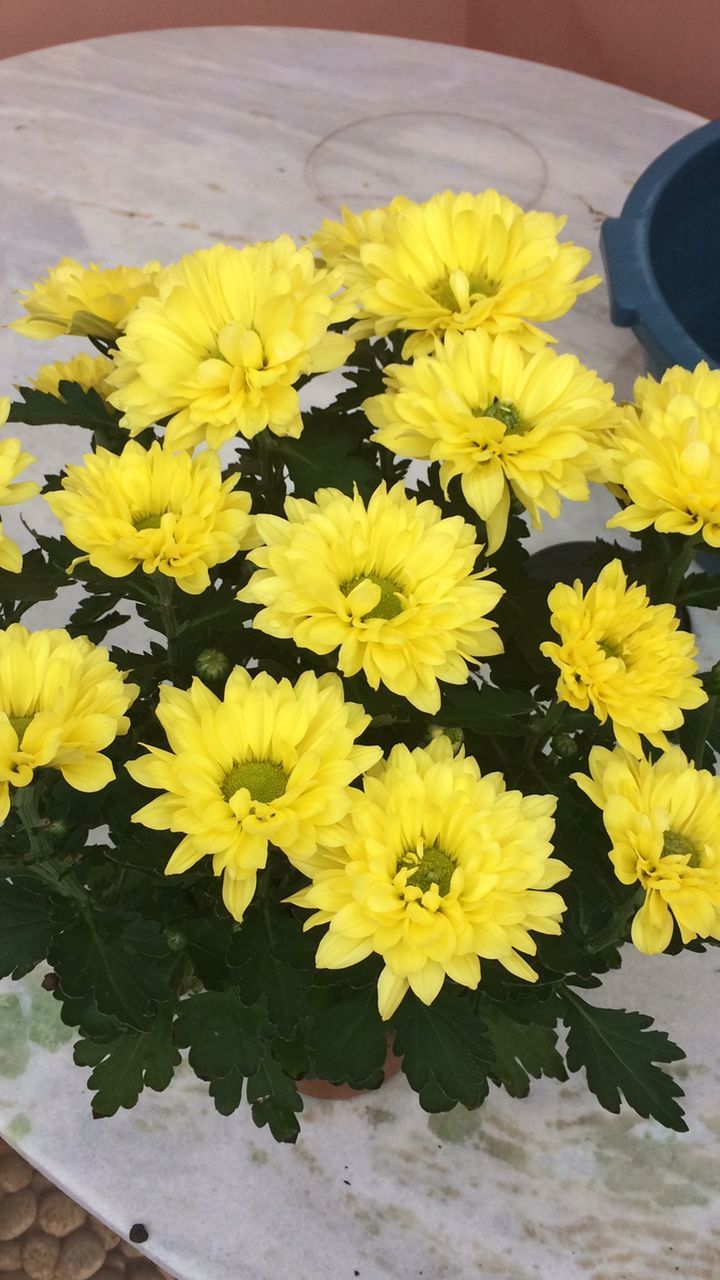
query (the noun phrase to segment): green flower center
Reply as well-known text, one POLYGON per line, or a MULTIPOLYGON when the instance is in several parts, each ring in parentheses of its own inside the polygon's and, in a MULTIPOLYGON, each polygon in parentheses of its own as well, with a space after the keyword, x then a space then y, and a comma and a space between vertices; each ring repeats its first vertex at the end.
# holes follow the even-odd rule
POLYGON ((687 865, 693 868, 701 867, 701 851, 695 842, 688 837, 669 829, 664 834, 663 846, 660 857, 673 856, 684 856, 688 858, 687 865))
POLYGON ((161 513, 152 513, 144 516, 136 517, 133 521, 134 526, 138 531, 142 531, 150 529, 157 529, 161 527, 161 513))
POLYGON ((364 616, 370 619, 380 618, 386 620, 391 620, 401 613, 403 607, 397 593, 403 590, 395 580, 371 572, 358 575, 340 585, 343 595, 348 596, 357 586, 366 581, 370 581, 380 588, 381 595, 377 605, 364 616))
POLYGON ((270 804, 285 793, 288 776, 281 766, 271 761, 263 760, 235 764, 223 780, 220 791, 227 802, 241 788, 247 789, 254 801, 265 804, 270 804))
POLYGON ((428 845, 421 855, 414 851, 407 851, 399 861, 398 866, 410 868, 408 883, 426 893, 433 884, 437 885, 440 896, 445 896, 449 891, 453 873, 455 869, 455 862, 436 845, 428 845))
POLYGON ((612 657, 622 659, 623 653, 620 646, 606 637, 598 641, 598 645, 607 657, 612 657))
MULTIPOLYGON (((444 277, 429 286, 426 291, 441 307, 451 312, 458 312, 461 308, 448 277, 444 277)), ((494 296, 498 291, 498 285, 480 272, 467 277, 470 299, 478 295, 489 297, 494 296)))
POLYGON ((10 724, 15 731, 19 742, 21 742, 25 732, 34 717, 33 715, 27 716, 8 716, 10 724))
POLYGON ((495 398, 492 403, 484 408, 473 409, 473 416, 480 418, 488 417, 502 422, 508 434, 521 434, 529 428, 529 424, 523 420, 517 408, 514 404, 495 398))

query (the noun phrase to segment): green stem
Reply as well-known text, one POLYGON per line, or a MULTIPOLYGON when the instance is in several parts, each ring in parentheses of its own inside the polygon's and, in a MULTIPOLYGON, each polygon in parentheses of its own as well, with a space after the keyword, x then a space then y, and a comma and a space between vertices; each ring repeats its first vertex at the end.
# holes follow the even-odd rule
POLYGON ((284 504, 286 492, 282 463, 276 464, 273 440, 269 429, 264 429, 255 439, 257 454, 261 467, 261 483, 268 510, 274 514, 282 515, 284 511, 284 504))
POLYGON ((178 633, 178 624, 175 614, 175 608, 173 600, 174 590, 174 584, 172 580, 160 575, 156 575, 153 580, 157 602, 157 606, 161 621, 163 633, 167 639, 168 653, 168 659, 172 664, 173 650, 173 642, 178 633))
POLYGON ((49 857, 52 853, 52 842, 47 832, 43 829, 46 824, 41 816, 37 802, 36 783, 15 790, 15 807, 22 826, 27 835, 31 854, 37 858, 49 857))
POLYGON ((691 564, 696 552, 698 536, 696 535, 685 539, 685 545, 678 555, 670 565, 663 587, 663 600, 674 604, 678 589, 691 564))
POLYGON ((718 703, 718 694, 712 694, 703 708, 698 727, 693 756, 693 761, 698 769, 702 768, 707 742, 707 735, 715 716, 718 703))
POLYGON ((541 742, 545 742, 558 725, 565 712, 565 704, 558 701, 553 700, 533 729, 529 731, 524 747, 519 757, 518 764, 521 768, 530 764, 537 749, 541 742))

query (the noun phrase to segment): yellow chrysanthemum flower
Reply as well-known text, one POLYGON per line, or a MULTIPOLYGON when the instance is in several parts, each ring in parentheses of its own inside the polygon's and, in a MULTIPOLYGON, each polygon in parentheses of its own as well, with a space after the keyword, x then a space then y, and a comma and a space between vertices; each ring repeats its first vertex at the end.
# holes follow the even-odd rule
POLYGON ((537 349, 550 339, 534 323, 564 316, 579 295, 599 283, 599 276, 576 279, 592 255, 572 243, 560 244, 557 238, 567 219, 535 211, 527 212, 491 188, 477 195, 445 191, 420 204, 405 199, 385 210, 366 211, 352 223, 346 218, 344 224, 323 224, 319 245, 329 245, 335 261, 342 264, 360 317, 350 331, 356 336, 385 335, 396 329, 414 331, 404 344, 404 359, 432 351, 433 337, 448 330, 485 329, 492 333, 515 331, 529 349, 537 349), (357 244, 364 234, 371 238, 357 244))
POLYGON ((180 874, 210 854, 215 875, 223 877, 223 899, 231 916, 240 921, 255 891, 257 871, 266 865, 269 842, 283 850, 291 862, 312 860, 319 846, 336 847, 343 838, 342 824, 356 794, 348 784, 380 758, 380 748, 355 744, 370 719, 359 705, 345 702, 339 677, 304 672, 294 686, 286 679, 277 682, 264 672, 253 677, 237 666, 226 682, 223 700, 217 697, 196 678, 188 692, 163 685, 157 715, 167 735, 170 751, 152 747, 149 754, 127 765, 132 777, 141 784, 166 792, 133 815, 133 820, 156 830, 167 829, 186 833, 167 865, 165 874, 180 874))
POLYGON ((660 532, 691 536, 700 534, 711 547, 720 547, 720 370, 711 370, 702 362, 693 372, 676 366, 666 371, 659 383, 649 376, 637 379, 634 389, 635 404, 625 408, 606 470, 608 479, 624 488, 630 503, 608 521, 608 526, 638 531, 653 525, 660 532))
POLYGON ((318 230, 314 233, 309 243, 327 266, 341 268, 346 281, 350 283, 363 277, 360 249, 368 243, 381 244, 385 242, 386 232, 394 214, 413 203, 403 196, 397 196, 386 206, 355 213, 343 205, 341 209, 341 222, 325 219, 318 230))
POLYGON ((420 357, 408 365, 389 365, 386 393, 366 401, 363 408, 376 428, 374 439, 395 452, 411 458, 441 462, 440 479, 445 491, 453 477, 460 476, 465 499, 487 524, 489 555, 505 540, 511 490, 528 510, 534 525, 541 528, 541 510, 557 518, 563 497, 582 502, 589 497, 587 478, 596 472, 598 454, 604 447, 617 415, 612 388, 570 354, 559 355, 547 348, 531 356, 525 353, 515 337, 477 332, 449 333, 431 357, 420 357))
MULTIPOLYGON (((14 483, 18 475, 30 464, 36 461, 35 456, 22 451, 21 442, 15 438, 0 440, 0 506, 16 505, 36 495, 39 491, 39 486, 33 482, 14 483)), ((0 519, 0 569, 12 572, 20 572, 22 568, 22 554, 16 543, 4 531, 0 519)), ((0 396, 0 427, 6 422, 10 411, 10 398, 0 396)))
POLYGON ((641 734, 654 746, 664 749, 670 746, 665 734, 683 724, 683 710, 695 709, 708 700, 697 672, 695 636, 679 629, 678 615, 671 604, 651 605, 645 587, 628 583, 619 559, 606 565, 586 593, 581 582, 555 585, 548 598, 553 629, 560 635, 560 643, 545 641, 540 650, 561 669, 556 691, 559 699, 582 711, 590 708, 602 724, 610 717, 617 741, 636 757, 642 756, 641 734))
POLYGON ((310 247, 298 249, 288 235, 273 241, 238 249, 220 244, 189 255, 163 273, 158 298, 146 301, 130 320, 111 381, 117 390, 109 399, 124 413, 122 424, 134 435, 157 420, 170 416, 166 437, 168 448, 191 447, 204 440, 216 449, 237 434, 250 438, 267 427, 278 436, 300 436, 302 423, 295 384, 302 375, 328 371, 342 365, 353 346, 352 340, 327 328, 352 313, 346 298, 336 297, 341 274, 317 269, 310 247))
POLYGON ((112 663, 105 648, 91 644, 86 637, 73 638, 64 630, 45 630, 32 633, 16 623, 0 633, 0 822, 5 821, 10 805, 9 784, 21 788, 31 783, 36 770, 47 766, 61 772, 66 782, 79 791, 98 791, 115 777, 110 760, 102 753, 117 737, 127 732, 130 722, 125 714, 139 692, 112 663))
POLYGON ((236 474, 223 481, 219 456, 209 449, 193 459, 187 452, 168 453, 156 442, 147 450, 130 440, 119 456, 102 448, 84 457, 82 466, 68 466, 62 490, 45 494, 45 499, 62 524, 66 535, 73 544, 89 554, 82 558, 110 577, 124 577, 140 565, 147 574, 157 572, 174 579, 182 590, 195 595, 209 587, 209 568, 231 559, 238 551, 257 545, 249 493, 235 489, 240 477, 236 474))
POLYGON ((335 489, 317 490, 316 501, 286 499, 286 519, 269 515, 257 516, 257 529, 264 544, 248 556, 260 568, 237 598, 264 606, 254 618, 255 627, 323 655, 338 649, 338 668, 348 677, 362 670, 373 689, 382 683, 423 710, 433 713, 440 708, 439 680, 461 685, 468 680, 468 664, 503 651, 495 622, 488 618, 504 590, 486 577, 490 570, 473 572, 481 548, 476 544, 474 530, 459 517, 444 518, 438 506, 409 497, 400 483, 388 492, 383 482, 366 504, 357 492, 352 498, 335 489))
POLYGON ((112 361, 104 355, 92 356, 86 353, 79 353, 65 362, 55 362, 40 366, 30 384, 37 390, 60 398, 59 383, 65 381, 77 384, 84 390, 96 390, 103 398, 108 394, 110 389, 107 383, 107 377, 113 367, 112 361))
POLYGON ((155 294, 160 262, 152 261, 141 268, 122 266, 105 270, 94 263, 84 266, 76 260, 64 258, 29 290, 20 293, 20 302, 28 315, 15 321, 11 327, 25 336, 42 340, 69 334, 94 337, 113 342, 125 326, 129 314, 143 297, 155 294))
POLYGON ((424 750, 395 746, 387 760, 364 779, 364 793, 350 811, 348 837, 336 867, 319 871, 312 884, 289 899, 295 904, 316 910, 305 926, 330 925, 317 951, 317 967, 337 969, 353 965, 375 952, 386 962, 377 987, 381 1017, 390 1018, 409 988, 428 1006, 437 996, 446 977, 474 990, 481 979, 480 958, 497 960, 514 975, 531 982, 538 976, 518 952, 534 955, 537 948, 530 931, 559 935, 564 899, 546 891, 569 874, 567 866, 551 857, 556 797, 507 791, 501 774, 481 775, 475 759, 453 754, 451 741, 440 735, 424 750))
POLYGON ((699 937, 720 939, 720 778, 691 764, 679 747, 673 746, 655 764, 638 758, 618 747, 611 751, 599 747, 591 751, 589 761, 591 777, 574 773, 575 781, 602 811, 605 827, 612 842, 610 856, 619 880, 626 885, 638 882, 645 891, 645 899, 632 924, 632 941, 640 951, 650 955, 664 951, 671 941, 674 916, 685 944, 699 937))

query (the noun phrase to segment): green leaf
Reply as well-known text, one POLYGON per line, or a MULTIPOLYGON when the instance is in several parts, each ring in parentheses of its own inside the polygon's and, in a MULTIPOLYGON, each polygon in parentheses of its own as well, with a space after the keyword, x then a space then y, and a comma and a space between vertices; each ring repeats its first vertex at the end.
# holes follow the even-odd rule
POLYGON ((251 1104, 253 1120, 258 1127, 268 1126, 276 1141, 295 1143, 301 1129, 296 1114, 303 1111, 303 1103, 295 1084, 282 1069, 266 1046, 266 1052, 256 1072, 247 1081, 247 1100, 251 1104))
POLYGON ((246 1007, 235 989, 198 993, 182 1002, 175 1026, 175 1038, 178 1045, 189 1049, 189 1063, 196 1075, 214 1086, 233 1074, 234 1079, 220 1086, 217 1095, 211 1087, 211 1094, 225 1104, 235 1099, 233 1109, 240 1102, 241 1090, 240 1078, 250 1076, 258 1069, 263 1053, 262 1031, 263 1020, 258 1007, 246 1007))
POLYGON ((132 1109, 144 1087, 160 1092, 168 1087, 182 1058, 172 1040, 172 1011, 163 1010, 147 1033, 122 1032, 111 1040, 102 1042, 88 1039, 79 1039, 74 1050, 74 1059, 77 1065, 94 1067, 88 1081, 88 1087, 95 1092, 92 1105, 94 1116, 105 1117, 113 1115, 121 1108, 132 1109))
POLYGON ((538 1002, 507 1001, 503 1007, 486 1000, 479 1007, 480 1015, 485 1025, 493 1054, 490 1076, 514 1097, 526 1097, 530 1087, 530 1077, 537 1078, 544 1076, 563 1081, 568 1078, 563 1060, 557 1049, 557 1036, 555 1028, 556 1014, 538 1002))
POLYGON ((469 1109, 477 1108, 487 1096, 489 1077, 493 1061, 493 1047, 488 1038, 484 1023, 467 995, 449 988, 447 982, 431 1007, 427 1007, 411 994, 406 995, 392 1021, 395 1032, 394 1051, 403 1058, 403 1070, 412 1088, 418 1093, 421 1106, 428 1112, 447 1111, 459 1102, 469 1109))
MULTIPOLYGON (((214 989, 226 986, 232 973, 228 957, 228 953, 233 936, 232 923, 229 918, 200 917, 192 919, 177 919, 177 929, 183 940, 185 952, 193 967, 193 972, 206 988, 214 989)), ((264 965, 257 965, 257 955, 255 959, 258 969, 264 965)))
MULTIPOLYGON (((705 609, 717 609, 720 605, 720 572, 714 574, 694 573, 687 576, 680 585, 677 597, 678 604, 705 609)), ((720 555, 717 562, 720 568, 720 555)))
POLYGON ((479 735, 525 736, 528 726, 513 717, 527 715, 537 707, 531 694, 513 690, 502 690, 486 684, 479 688, 473 681, 460 688, 454 687, 444 690, 441 708, 437 715, 437 721, 444 727, 459 727, 479 735))
MULTIPOLYGON (((62 381, 59 385, 60 397, 24 386, 17 388, 22 399, 11 404, 8 421, 34 426, 59 424, 85 427, 94 431, 111 428, 116 430, 120 415, 107 404, 95 390, 85 390, 77 383, 62 381)), ((129 437, 124 433, 126 442, 129 437)))
POLYGON ((62 571, 48 562, 40 549, 36 547, 23 553, 23 563, 21 573, 12 573, 4 569, 0 569, 0 601, 18 601, 28 605, 55 598, 60 587, 67 584, 67 579, 62 571))
POLYGON ((170 976, 175 960, 160 925, 122 910, 94 911, 88 910, 73 919, 53 940, 49 958, 60 979, 64 993, 71 997, 80 997, 92 992, 100 1011, 118 1018, 125 1026, 142 1031, 153 1021, 159 1005, 171 997, 170 976))
POLYGON ((650 1029, 653 1019, 636 1012, 602 1008, 589 1004, 567 989, 562 993, 564 1022, 568 1029, 566 1059, 570 1071, 585 1069, 588 1087, 607 1111, 619 1113, 623 1098, 641 1117, 654 1119, 667 1127, 684 1133, 688 1127, 676 1099, 684 1094, 678 1082, 654 1064, 676 1062, 685 1058, 684 1052, 661 1031, 650 1029))
POLYGON ((297 441, 285 436, 273 445, 288 467, 297 497, 313 498, 315 491, 322 487, 336 487, 350 494, 354 483, 364 497, 368 497, 378 485, 380 477, 376 461, 376 448, 361 448, 371 428, 363 413, 342 414, 333 405, 330 409, 311 410, 303 415, 303 433, 297 441))
POLYGON ((382 1083, 387 1049, 387 1030, 378 1013, 376 987, 374 983, 350 990, 345 984, 317 989, 314 993, 315 1010, 308 1021, 307 1039, 311 1062, 310 1074, 334 1084, 346 1083, 357 1089, 376 1088, 382 1083))
POLYGON ((291 1039, 307 1005, 307 990, 315 975, 314 956, 316 943, 302 928, 302 922, 293 916, 288 908, 273 900, 256 901, 246 914, 239 929, 235 932, 231 954, 231 963, 239 968, 237 981, 246 1003, 253 1004, 264 997, 269 1019, 280 1037, 291 1039), (257 963, 260 955, 263 963, 257 963))
POLYGON ((23 876, 17 875, 11 880, 0 881, 0 977, 10 976, 16 979, 33 969, 40 962, 46 958, 53 928, 53 899, 49 896, 47 887, 31 875, 23 876))

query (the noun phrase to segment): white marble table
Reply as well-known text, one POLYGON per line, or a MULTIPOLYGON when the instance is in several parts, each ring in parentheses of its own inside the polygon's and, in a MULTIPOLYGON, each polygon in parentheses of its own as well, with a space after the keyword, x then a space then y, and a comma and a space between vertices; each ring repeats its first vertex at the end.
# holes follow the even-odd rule
MULTIPOLYGON (((691 1132, 674 1136, 628 1113, 616 1118, 601 1112, 578 1079, 560 1087, 541 1082, 519 1103, 495 1091, 480 1112, 427 1117, 401 1078, 359 1101, 330 1104, 308 1100, 297 1148, 278 1147, 241 1112, 227 1120, 215 1115, 195 1077, 182 1070, 168 1093, 145 1095, 135 1112, 93 1123, 83 1073, 71 1064, 70 1043, 36 977, 0 997, 0 1129, 28 1158, 124 1235, 137 1220, 150 1230, 147 1252, 183 1280, 512 1280, 672 1280, 716 1280, 720 1273, 720 1079, 717 1061, 718 961, 712 954, 674 959, 631 956, 598 999, 648 1011, 692 1053, 683 1067, 691 1132)), ((560 71, 457 48, 365 36, 281 29, 207 29, 112 37, 0 61, 0 319, 13 316, 12 293, 64 254, 111 263, 167 259, 220 238, 236 245, 285 230, 305 234, 344 200, 359 209, 400 192, 422 199, 443 186, 478 190, 491 183, 525 204, 569 213, 571 238, 596 248, 602 215, 618 212, 633 180, 657 153, 700 122, 687 112, 560 71)), ((637 344, 609 324, 604 289, 596 290, 556 327, 563 341, 626 394, 642 362, 637 344)), ((32 344, 6 331, 0 345, 0 392, 74 343, 32 344)), ((24 431, 47 472, 81 455, 82 432, 24 431)), ((588 507, 570 507, 537 543, 596 532, 605 509, 599 498, 588 507)), ((704 658, 718 658, 718 641, 704 625, 704 658)))

